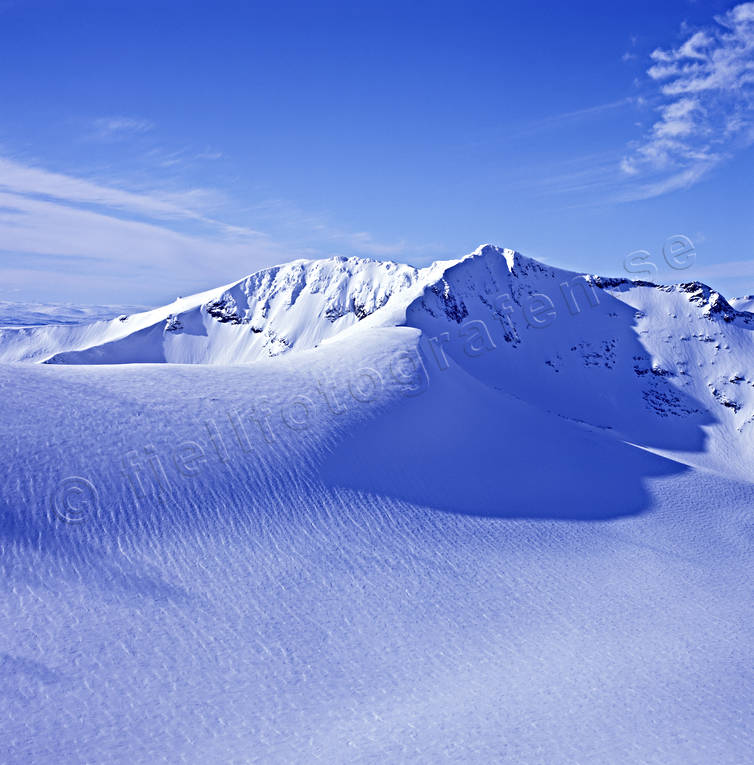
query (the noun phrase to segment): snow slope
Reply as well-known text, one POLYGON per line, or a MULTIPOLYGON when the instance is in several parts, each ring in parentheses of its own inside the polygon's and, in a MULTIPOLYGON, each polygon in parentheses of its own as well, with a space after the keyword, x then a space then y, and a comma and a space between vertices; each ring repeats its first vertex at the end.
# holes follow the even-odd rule
POLYGON ((731 299, 731 305, 737 309, 737 310, 750 312, 754 311, 754 296, 750 295, 745 297, 735 298, 731 299))
POLYGON ((1 343, 5 354, 59 364, 0 364, 5 479, 0 484, 0 636, 0 759, 9 762, 303 762, 742 763, 752 751, 752 565, 751 320, 703 285, 664 287, 569 274, 508 251, 484 246, 465 258, 420 269, 361 261, 297 262, 120 324, 95 325, 80 334, 8 334, 1 343), (85 364, 86 359, 207 361, 212 364, 85 364), (172 313, 182 326, 163 332, 172 313))

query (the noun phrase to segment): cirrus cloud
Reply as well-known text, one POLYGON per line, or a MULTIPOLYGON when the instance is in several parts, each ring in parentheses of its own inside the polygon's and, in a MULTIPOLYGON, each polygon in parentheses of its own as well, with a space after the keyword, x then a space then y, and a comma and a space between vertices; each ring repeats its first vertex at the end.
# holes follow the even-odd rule
POLYGON ((169 191, 158 188, 130 189, 117 179, 94 179, 58 172, 0 155, 0 296, 21 291, 37 299, 54 300, 106 300, 142 302, 156 300, 174 288, 185 294, 240 277, 260 267, 298 257, 318 257, 348 253, 384 258, 406 251, 406 242, 380 243, 367 232, 349 230, 279 200, 253 209, 254 217, 261 218, 277 232, 273 234, 234 221, 233 200, 217 189, 188 187, 169 191))
POLYGON ((736 151, 754 142, 754 1, 739 5, 714 20, 715 24, 695 32, 674 49, 657 49, 651 54, 652 64, 647 71, 652 82, 659 86, 659 118, 641 140, 632 145, 620 164, 624 174, 639 181, 625 196, 633 199, 648 198, 692 185, 736 151))
POLYGON ((113 116, 95 119, 93 123, 94 133, 97 138, 106 139, 119 139, 131 135, 147 133, 154 129, 154 123, 147 119, 122 116, 113 116))

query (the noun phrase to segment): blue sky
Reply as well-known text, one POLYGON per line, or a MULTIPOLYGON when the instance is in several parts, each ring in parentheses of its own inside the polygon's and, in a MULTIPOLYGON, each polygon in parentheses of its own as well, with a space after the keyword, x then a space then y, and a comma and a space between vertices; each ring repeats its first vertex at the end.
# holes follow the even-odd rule
POLYGON ((47 2, 0 0, 0 300, 155 304, 239 278, 262 266, 299 257, 358 255, 424 264, 440 258, 458 257, 486 241, 565 267, 620 276, 627 254, 644 248, 658 268, 655 281, 705 280, 729 296, 754 292, 754 3, 694 2, 455 3, 329 2, 311 3, 47 2), (667 268, 661 253, 665 240, 685 234, 695 245, 696 261, 683 271, 667 268))

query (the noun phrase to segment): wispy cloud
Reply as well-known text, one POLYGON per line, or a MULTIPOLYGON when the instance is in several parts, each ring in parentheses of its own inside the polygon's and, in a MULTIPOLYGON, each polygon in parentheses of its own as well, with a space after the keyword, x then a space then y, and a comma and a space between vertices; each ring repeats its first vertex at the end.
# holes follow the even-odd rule
POLYGON ((676 48, 655 50, 651 55, 652 63, 647 72, 652 83, 659 87, 658 118, 642 139, 632 145, 621 163, 621 171, 631 184, 623 199, 644 199, 691 186, 738 149, 754 143, 754 2, 739 4, 723 15, 715 18, 714 25, 695 31, 676 48))
MULTIPOLYGON (((6 291, 20 285, 34 294, 41 290, 46 300, 68 297, 78 284, 77 299, 81 300, 87 285, 99 285, 99 291, 116 299, 126 293, 136 302, 156 299, 175 288, 184 291, 226 281, 273 261, 287 259, 285 249, 254 229, 229 224, 208 215, 217 205, 216 193, 199 189, 171 193, 156 191, 134 192, 0 158, 0 279, 6 291)), ((100 297, 95 290, 88 299, 96 302, 100 297)))
POLYGON ((202 152, 200 152, 194 155, 195 159, 202 160, 215 161, 224 158, 224 153, 220 151, 209 149, 202 152))
POLYGON ((628 107, 638 100, 632 97, 625 97, 613 101, 550 115, 543 118, 526 123, 519 130, 506 132, 506 137, 511 138, 529 136, 538 132, 562 127, 566 123, 596 118, 604 114, 628 107))
MULTIPOLYGON (((619 156, 614 150, 575 156, 559 162, 552 162, 533 168, 527 168, 526 173, 517 178, 513 178, 507 182, 508 189, 519 189, 534 192, 541 196, 555 195, 571 195, 585 193, 592 195, 599 192, 600 203, 604 201, 606 193, 615 191, 619 174, 617 163, 619 156)), ((584 203, 577 205, 571 200, 569 207, 583 207, 584 203)))
POLYGON ((635 48, 638 41, 638 37, 634 35, 630 37, 630 49, 624 52, 621 57, 622 61, 627 62, 638 58, 638 55, 634 51, 635 48))
MULTIPOLYGON (((365 231, 352 232, 281 202, 240 215, 236 203, 214 189, 190 188, 176 191, 124 188, 125 184, 87 179, 0 157, 0 283, 6 293, 24 284, 34 290, 43 280, 47 284, 44 299, 68 298, 72 283, 82 286, 97 284, 115 299, 125 298, 139 302, 158 298, 174 289, 184 292, 226 282, 264 266, 298 257, 320 257, 339 253, 393 258, 407 249, 405 242, 383 244, 365 231), (245 224, 252 216, 275 230, 275 236, 245 224)), ((104 299, 98 293, 89 299, 104 299)))
POLYGON ((154 123, 146 119, 122 116, 111 116, 99 118, 93 121, 93 135, 98 138, 103 139, 119 139, 134 135, 143 134, 151 131, 155 128, 154 123))
POLYGON ((228 157, 221 151, 209 148, 199 151, 195 149, 189 148, 165 150, 160 147, 156 147, 149 150, 146 154, 149 158, 155 161, 159 167, 163 168, 180 167, 190 167, 198 162, 214 162, 224 159, 228 157))
POLYGON ((360 231, 351 231, 334 223, 323 214, 315 214, 304 211, 286 200, 272 199, 257 205, 254 209, 255 213, 277 224, 283 225, 300 236, 305 232, 309 232, 307 239, 318 242, 333 253, 354 252, 377 258, 394 258, 409 252, 415 255, 421 254, 428 249, 435 249, 424 247, 411 247, 403 240, 392 242, 379 242, 370 232, 360 231))
POLYGON ((617 100, 605 103, 566 112, 550 116, 533 124, 537 126, 542 126, 556 124, 571 120, 576 120, 595 116, 630 105, 635 100, 630 97, 626 97, 617 100))
POLYGON ((74 204, 89 204, 162 219, 207 219, 202 211, 219 204, 221 199, 217 192, 200 189, 191 189, 178 192, 130 191, 65 174, 59 173, 0 157, 0 189, 10 193, 54 198, 59 201, 74 204))

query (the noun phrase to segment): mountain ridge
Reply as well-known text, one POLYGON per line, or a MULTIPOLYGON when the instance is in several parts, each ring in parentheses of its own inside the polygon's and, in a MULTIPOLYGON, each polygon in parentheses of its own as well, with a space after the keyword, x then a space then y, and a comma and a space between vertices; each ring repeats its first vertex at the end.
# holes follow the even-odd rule
MULTIPOLYGON (((533 294, 526 284, 535 281, 542 287, 543 276, 568 282, 580 279, 603 290, 625 291, 643 287, 667 290, 672 288, 648 282, 583 274, 545 265, 514 250, 485 244, 460 259, 437 261, 421 269, 392 261, 339 257, 317 260, 299 259, 259 270, 231 283, 182 298, 164 306, 115 319, 68 327, 9 328, 0 330, 0 360, 57 363, 130 363, 149 362, 202 363, 239 363, 318 345, 355 326, 402 325, 414 311, 414 301, 440 308, 437 297, 450 317, 462 316, 465 296, 449 286, 448 275, 474 268, 467 290, 484 292, 491 312, 499 310, 494 301, 507 292, 519 307, 524 296, 533 294), (493 295, 488 288, 491 282, 499 292, 493 295)), ((732 319, 744 315, 709 286, 697 282, 681 285, 697 303, 732 319)), ((561 284, 547 286, 558 292, 561 284)))

